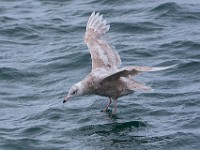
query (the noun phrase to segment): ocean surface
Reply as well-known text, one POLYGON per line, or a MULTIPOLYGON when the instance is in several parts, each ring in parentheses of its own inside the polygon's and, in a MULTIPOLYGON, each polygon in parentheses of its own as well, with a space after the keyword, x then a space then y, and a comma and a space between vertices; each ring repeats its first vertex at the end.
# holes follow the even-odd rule
POLYGON ((135 0, 129 1, 117 0, 6 0, 0 0, 0 150, 116 150, 120 149, 131 150, 195 150, 200 149, 200 0, 185 1, 179 0, 135 0), (121 56, 122 66, 132 65, 147 66, 166 66, 176 64, 176 67, 164 71, 145 73, 135 77, 136 80, 144 83, 155 90, 151 93, 136 93, 119 98, 117 114, 114 118, 109 118, 107 113, 101 112, 108 102, 108 98, 93 95, 78 97, 64 104, 62 102, 64 97, 71 86, 86 76, 91 71, 91 60, 89 52, 83 41, 86 23, 92 11, 100 11, 111 27, 106 36, 121 56))

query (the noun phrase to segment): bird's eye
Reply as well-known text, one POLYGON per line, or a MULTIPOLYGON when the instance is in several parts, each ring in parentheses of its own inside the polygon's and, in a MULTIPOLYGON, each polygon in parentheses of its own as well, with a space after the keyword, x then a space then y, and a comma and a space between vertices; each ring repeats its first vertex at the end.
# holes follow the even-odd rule
POLYGON ((73 90, 72 93, 74 96, 77 92, 77 90, 73 90))

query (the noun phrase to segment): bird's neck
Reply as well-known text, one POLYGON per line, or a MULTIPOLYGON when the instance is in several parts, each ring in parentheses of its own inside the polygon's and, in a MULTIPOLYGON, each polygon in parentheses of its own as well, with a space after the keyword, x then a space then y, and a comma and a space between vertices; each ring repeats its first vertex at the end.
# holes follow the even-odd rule
POLYGON ((94 87, 93 83, 94 85, 93 79, 88 76, 86 78, 81 81, 80 80, 81 87, 82 85, 82 90, 83 94, 92 94, 94 89, 93 85, 94 87))

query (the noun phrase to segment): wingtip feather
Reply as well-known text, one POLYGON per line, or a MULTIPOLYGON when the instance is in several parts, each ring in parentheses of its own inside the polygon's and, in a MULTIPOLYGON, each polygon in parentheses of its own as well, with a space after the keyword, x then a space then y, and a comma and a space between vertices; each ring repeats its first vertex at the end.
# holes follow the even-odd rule
POLYGON ((152 70, 150 71, 160 71, 172 68, 176 66, 176 65, 177 64, 165 67, 152 67, 152 70))
POLYGON ((106 24, 106 20, 103 19, 103 15, 100 15, 99 11, 98 13, 97 11, 96 15, 94 10, 93 12, 89 18, 87 23, 86 30, 89 29, 95 30, 93 31, 96 32, 101 35, 102 34, 106 33, 109 29, 110 27, 111 26, 106 24))

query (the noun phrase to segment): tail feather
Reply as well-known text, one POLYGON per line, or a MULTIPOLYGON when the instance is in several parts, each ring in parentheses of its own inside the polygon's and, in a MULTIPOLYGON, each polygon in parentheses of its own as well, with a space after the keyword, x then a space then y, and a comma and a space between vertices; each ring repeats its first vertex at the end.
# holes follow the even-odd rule
POLYGON ((153 91, 154 90, 150 87, 146 86, 142 83, 138 82, 134 80, 130 80, 132 79, 129 80, 127 85, 129 90, 135 91, 144 92, 148 93, 153 91))

